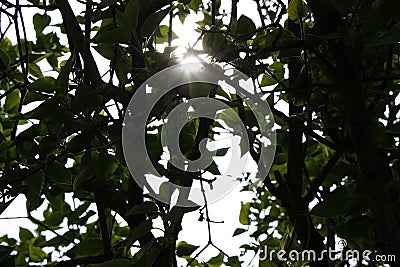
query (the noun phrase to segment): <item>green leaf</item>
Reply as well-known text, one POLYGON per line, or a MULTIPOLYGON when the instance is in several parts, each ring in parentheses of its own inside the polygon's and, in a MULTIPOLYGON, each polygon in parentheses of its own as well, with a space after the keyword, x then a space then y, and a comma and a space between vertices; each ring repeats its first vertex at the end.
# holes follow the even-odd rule
POLYGON ((96 178, 101 179, 113 173, 118 167, 118 160, 113 156, 104 151, 102 151, 98 156, 96 172, 96 178))
POLYGON ((373 234, 374 224, 372 220, 367 216, 359 216, 352 219, 345 223, 339 224, 332 227, 335 232, 341 237, 346 239, 347 241, 351 241, 356 243, 359 247, 352 249, 360 249, 364 250, 368 247, 373 239, 373 234))
POLYGON ((40 53, 32 53, 29 55, 29 59, 30 63, 36 63, 36 64, 52 55, 51 53, 44 53, 46 54, 40 53))
POLYGON ((282 62, 275 62, 270 65, 269 66, 269 67, 278 78, 283 79, 284 75, 284 66, 282 62))
POLYGON ((38 78, 42 77, 43 75, 43 74, 40 68, 37 64, 33 63, 30 63, 28 67, 28 70, 29 74, 30 74, 38 78))
POLYGON ((19 90, 16 89, 7 95, 6 100, 4 106, 4 111, 10 114, 18 112, 18 109, 20 101, 20 97, 19 90))
POLYGON ((81 167, 79 172, 74 181, 73 186, 74 191, 78 190, 81 185, 85 182, 90 180, 95 176, 96 172, 98 156, 98 154, 96 151, 92 151, 84 154, 81 161, 81 167))
POLYGON ((218 168, 218 166, 214 161, 205 169, 209 172, 215 175, 219 175, 221 174, 218 168))
POLYGON ((145 214, 143 213, 149 214, 153 214, 158 212, 158 208, 157 207, 153 202, 149 201, 146 201, 139 205, 136 205, 128 211, 125 215, 128 216, 138 214, 145 214))
POLYGON ((51 21, 51 17, 49 15, 45 14, 41 15, 40 14, 36 14, 33 16, 33 20, 34 28, 37 36, 41 34, 42 34, 44 28, 49 25, 51 21))
POLYGON ((130 72, 132 68, 132 63, 131 58, 127 56, 123 56, 118 59, 118 63, 117 63, 115 71, 118 78, 121 83, 125 83, 127 80, 127 74, 130 73, 130 72))
POLYGON ((138 0, 129 0, 129 1, 126 6, 124 12, 120 14, 118 14, 117 18, 124 24, 127 26, 133 31, 136 29, 138 22, 138 18, 140 10, 140 5, 138 0))
POLYGON ((224 90, 221 86, 218 86, 217 89, 216 94, 225 98, 228 100, 231 100, 231 95, 224 90))
POLYGON ((179 257, 190 256, 195 250, 199 248, 199 246, 192 245, 187 243, 188 242, 182 241, 178 243, 176 249, 176 255, 179 257))
POLYGON ((242 228, 238 228, 234 231, 233 236, 236 236, 241 234, 247 231, 247 230, 242 228))
POLYGON ((251 204, 250 202, 246 203, 242 203, 242 204, 239 216, 239 222, 244 225, 248 225, 250 224, 249 217, 250 210, 251 204))
POLYGON ((108 43, 101 43, 93 47, 100 55, 107 59, 112 60, 114 57, 114 45, 116 44, 108 43))
POLYGON ((195 12, 197 12, 198 11, 200 6, 202 2, 202 0, 191 0, 189 4, 188 3, 188 7, 194 11, 195 12))
POLYGON ((274 85, 279 82, 275 79, 269 75, 268 74, 264 74, 260 85, 261 87, 274 85))
MULTIPOLYGON (((168 42, 168 38, 169 28, 167 25, 160 25, 156 31, 156 43, 158 44, 162 44, 168 42)), ((172 30, 172 39, 174 39, 178 38, 178 36, 172 30)))
MULTIPOLYGON (((246 34, 254 32, 256 30, 256 26, 252 19, 244 15, 241 15, 237 21, 236 34, 242 35, 240 34, 246 34)), ((251 36, 248 36, 248 38, 251 38, 251 36)))
POLYGON ((45 175, 47 176, 55 182, 57 183, 64 184, 71 184, 71 176, 70 171, 61 163, 56 161, 44 168, 45 175))
POLYGON ((33 262, 42 262, 43 260, 48 258, 48 256, 42 249, 31 244, 29 244, 29 256, 33 262))
POLYGON ((233 256, 235 257, 228 257, 228 262, 224 263, 228 266, 235 267, 241 267, 241 262, 239 260, 237 256, 233 256))
POLYGON ((38 79, 31 83, 27 86, 27 89, 32 92, 42 92, 53 93, 54 91, 55 79, 52 77, 46 76, 38 79))
POLYGON ((30 240, 34 238, 34 236, 31 232, 31 231, 25 228, 21 227, 19 227, 19 238, 21 242, 29 241, 30 240))
POLYGON ((112 28, 100 29, 97 34, 93 37, 92 41, 95 43, 124 43, 128 44, 130 40, 131 36, 130 33, 130 29, 126 26, 121 26, 117 28, 112 28))
POLYGON ((27 91, 23 100, 23 104, 28 104, 32 102, 39 101, 43 101, 47 99, 48 99, 48 97, 44 95, 36 93, 34 93, 27 91))
POLYGON ((145 245, 134 255, 133 259, 132 259, 134 263, 134 267, 149 267, 153 266, 153 264, 160 252, 160 248, 154 248, 153 246, 153 242, 150 242, 145 245))
POLYGON ((75 97, 72 103, 72 106, 77 109, 82 110, 89 110, 97 107, 101 104, 102 98, 100 94, 100 91, 96 89, 96 90, 89 85, 84 83, 81 83, 77 88, 75 93, 75 97))
POLYGON ((221 33, 206 33, 203 38, 202 43, 203 48, 205 51, 214 53, 223 50, 226 46, 227 42, 225 36, 221 33))
POLYGON ((130 261, 130 260, 123 258, 117 258, 119 259, 115 259, 98 264, 91 264, 88 266, 93 267, 133 267, 133 265, 130 261))
POLYGON ((0 49, 0 65, 1 67, 1 63, 4 67, 7 67, 11 62, 11 60, 7 52, 2 49, 0 49))
MULTIPOLYGON (((179 139, 179 145, 182 152, 184 154, 190 153, 194 147, 196 135, 196 126, 195 121, 189 121, 183 128, 180 134, 179 139)), ((168 134, 172 134, 174 133, 170 133, 168 134)))
POLYGON ((103 251, 103 247, 102 240, 101 238, 89 238, 82 241, 67 252, 67 255, 88 256, 93 256, 98 254, 103 251))
POLYGON ((90 146, 91 143, 94 137, 94 134, 91 132, 84 132, 79 135, 74 137, 68 142, 67 147, 68 150, 73 153, 77 153, 83 151, 86 147, 90 146))
POLYGON ((118 0, 102 0, 100 4, 99 3, 99 8, 103 8, 109 6, 115 5, 117 1, 118 0))
POLYGON ((213 257, 208 261, 207 260, 207 265, 210 267, 219 267, 223 264, 224 256, 224 255, 221 251, 217 256, 213 257))
POLYGON ((346 207, 347 199, 348 201, 347 191, 345 187, 341 187, 330 193, 323 201, 319 203, 311 210, 310 214, 321 217, 335 217, 343 213, 346 207))
POLYGON ((257 266, 262 267, 275 267, 278 265, 274 263, 274 262, 267 259, 265 260, 261 260, 260 258, 259 265, 257 266))
POLYGON ((64 213, 60 211, 54 211, 56 212, 51 212, 49 216, 45 218, 45 221, 44 221, 47 226, 59 226, 63 221, 64 217, 64 213))
POLYGON ((28 201, 31 205, 33 210, 34 209, 38 207, 41 192, 41 188, 44 176, 42 169, 41 171, 37 171, 32 174, 28 175, 24 180, 24 184, 28 186, 27 187, 24 193, 28 201))
POLYGON ((308 11, 308 7, 307 6, 304 2, 304 0, 291 0, 289 3, 287 10, 289 18, 292 20, 296 20, 300 18, 302 18, 306 15, 308 11))
POLYGON ((135 228, 131 230, 126 240, 126 248, 128 249, 138 240, 146 234, 149 233, 152 228, 152 221, 150 220, 146 220, 140 224, 135 228))
POLYGON ((218 149, 216 155, 217 156, 225 156, 228 151, 230 148, 220 148, 222 149, 218 149))
POLYGON ((161 22, 168 13, 169 13, 170 9, 171 8, 167 8, 167 9, 162 10, 152 14, 148 17, 145 20, 141 29, 141 36, 144 37, 150 37, 161 23, 161 22))
POLYGON ((72 54, 61 69, 60 73, 55 82, 55 90, 58 95, 63 96, 67 95, 69 82, 69 76, 73 65, 75 61, 76 55, 77 54, 73 53, 72 54))

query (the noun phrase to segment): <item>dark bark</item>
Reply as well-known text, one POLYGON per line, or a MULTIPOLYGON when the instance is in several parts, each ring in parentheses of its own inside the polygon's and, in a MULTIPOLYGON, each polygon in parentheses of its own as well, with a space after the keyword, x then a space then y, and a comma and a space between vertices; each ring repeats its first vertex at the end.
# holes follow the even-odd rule
MULTIPOLYGON (((128 209, 132 208, 136 205, 140 205, 144 200, 143 189, 136 183, 131 175, 129 175, 128 188, 128 209)), ((142 213, 143 214, 137 214, 128 216, 127 218, 129 227, 133 229, 140 225, 140 224, 146 220, 146 216, 142 213)), ((139 243, 142 245, 146 244, 152 240, 154 239, 153 233, 149 232, 139 239, 139 243)))
MULTIPOLYGON (((299 115, 303 112, 304 107, 301 105, 296 105, 294 99, 289 100, 289 138, 286 182, 289 201, 288 203, 283 203, 287 211, 290 220, 294 227, 294 230, 304 250, 305 249, 312 249, 320 254, 325 248, 323 241, 323 236, 319 234, 316 230, 309 214, 308 206, 309 202, 302 198, 303 187, 302 189, 304 157, 304 151, 302 139, 304 132, 304 123, 299 115)), ((294 85, 302 70, 303 64, 299 55, 289 59, 289 87, 294 85)), ((300 39, 301 37, 300 26, 293 21, 289 20, 289 30, 300 39)), ((311 266, 327 266, 326 258, 321 262, 311 263, 311 266)))

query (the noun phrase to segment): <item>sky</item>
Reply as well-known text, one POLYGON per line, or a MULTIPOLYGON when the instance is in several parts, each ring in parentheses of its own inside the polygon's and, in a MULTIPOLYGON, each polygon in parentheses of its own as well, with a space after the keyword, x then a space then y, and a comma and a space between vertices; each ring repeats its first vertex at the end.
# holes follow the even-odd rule
MULTIPOLYGON (((241 203, 250 201, 253 196, 248 192, 240 192, 240 188, 236 187, 225 197, 213 203, 209 206, 210 216, 211 220, 225 222, 212 224, 211 232, 214 244, 223 249, 229 255, 236 256, 240 254, 240 245, 254 241, 249 237, 247 232, 235 237, 231 237, 236 228, 247 228, 239 223, 239 215, 241 203)), ((183 221, 183 228, 179 235, 179 240, 185 241, 194 245, 204 245, 208 242, 207 225, 205 221, 199 222, 199 212, 195 211, 185 215, 183 221)), ((178 52, 184 52, 189 43, 191 46, 197 39, 199 35, 195 30, 198 26, 195 22, 202 18, 192 14, 185 21, 183 25, 175 18, 173 28, 174 32, 178 35, 179 39, 173 41, 173 46, 179 46, 178 52)), ((35 230, 36 226, 27 219, 0 219, 0 236, 7 234, 11 237, 18 239, 19 226, 35 230)), ((0 217, 1 218, 26 216, 25 202, 26 198, 21 194, 6 210, 0 217)), ((238 4, 238 17, 243 14, 253 19, 258 27, 260 25, 255 2, 251 0, 240 0, 238 4)), ((35 13, 25 9, 23 13, 25 22, 28 28, 28 39, 35 40, 35 34, 32 24, 32 17, 35 13)), ((98 66, 104 66, 100 70, 105 73, 108 67, 108 62, 103 60, 93 49, 98 66)), ((208 250, 199 257, 204 261, 219 253, 215 250, 208 250)), ((58 12, 52 12, 48 14, 52 17, 51 25, 60 23, 61 19, 58 12)), ((257 256, 254 260, 252 254, 245 257, 246 262, 245 267, 253 259, 251 266, 258 266, 257 256)), ((221 9, 230 10, 230 0, 222 0, 222 4, 221 9)), ((11 27, 7 35, 14 43, 16 42, 14 29, 11 27)), ((82 7, 75 1, 70 1, 75 3, 71 5, 74 7, 75 14, 78 14, 78 9, 82 7)), ((50 70, 43 75, 51 75, 51 66, 42 64, 43 69, 50 70)), ((32 214, 38 218, 41 218, 43 209, 40 209, 32 214)), ((58 27, 46 27, 45 33, 49 31, 57 31, 58 27)), ((162 226, 161 222, 157 221, 154 226, 162 226)), ((25 108, 24 112, 35 107, 34 106, 25 108)), ((66 43, 65 35, 61 40, 62 43, 66 43)), ((2 30, 6 22, 2 20, 2 30)), ((179 261, 180 265, 184 265, 185 261, 179 261)), ((155 235, 157 235, 157 230, 153 230, 155 235)), ((49 239, 53 234, 49 233, 49 239)), ((22 3, 27 1, 19 1, 22 3)))

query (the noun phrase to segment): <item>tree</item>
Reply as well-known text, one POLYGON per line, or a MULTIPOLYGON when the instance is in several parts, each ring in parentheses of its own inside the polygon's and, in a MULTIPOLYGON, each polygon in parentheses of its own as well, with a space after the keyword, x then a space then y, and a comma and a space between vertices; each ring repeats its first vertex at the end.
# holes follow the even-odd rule
MULTIPOLYGON (((39 227, 33 235, 28 229, 20 228, 20 241, 2 236, 0 263, 9 266, 43 263, 54 266, 177 266, 176 256, 187 259, 189 266, 240 266, 240 258, 222 253, 205 263, 198 262, 197 257, 204 249, 184 242, 176 243, 184 214, 198 208, 171 208, 166 204, 146 196, 130 175, 122 152, 121 133, 125 109, 133 94, 146 79, 171 65, 178 64, 171 45, 174 38, 172 18, 177 16, 182 22, 193 13, 202 14, 204 18, 198 22, 203 50, 190 49, 193 54, 207 54, 211 62, 225 62, 251 77, 265 95, 275 118, 277 137, 276 153, 270 173, 263 183, 255 187, 249 184, 243 189, 255 192, 255 200, 243 204, 239 220, 245 228, 235 230, 235 235, 250 231, 256 242, 242 245, 244 252, 259 252, 260 248, 292 250, 313 250, 319 253, 328 248, 335 249, 335 236, 347 240, 345 250, 371 250, 375 254, 396 256, 396 264, 400 260, 399 175, 399 103, 398 98, 400 75, 399 17, 400 3, 394 0, 325 1, 313 0, 291 0, 287 7, 281 0, 255 1, 261 26, 257 27, 252 19, 243 15, 238 17, 237 1, 233 0, 229 12, 220 10, 221 1, 181 0, 79 1, 87 7, 82 15, 76 15, 67 0, 53 1, 1 2, 1 18, 8 20, 8 26, 15 28, 17 42, 13 44, 7 37, 7 28, 2 29, 0 45, 1 135, 0 153, 1 161, 1 192, 0 212, 4 211, 16 196, 22 193, 26 195, 29 219, 39 227), (101 76, 93 49, 110 62, 108 82, 101 76), (37 39, 27 41, 24 13, 37 12, 32 19, 37 39), (152 221, 160 217, 164 224, 164 236, 155 239, 152 233, 152 221), (44 246, 70 258, 58 261, 43 251, 44 246), (42 221, 29 214, 42 205, 47 205, 42 221), (47 76, 41 67, 45 61, 57 75, 47 76), (129 224, 125 228, 114 221, 116 213, 129 224), (61 14, 63 24, 51 25, 52 17, 61 14), (61 235, 56 232, 62 222, 67 222, 67 231, 61 235), (72 193, 77 204, 65 201, 67 193, 72 193), (56 237, 46 240, 44 231, 52 231, 56 237), (131 248, 138 240, 139 252, 132 253, 131 248), (59 31, 43 33, 50 25, 59 31), (277 104, 288 105, 288 111, 279 109, 277 104), (67 45, 60 41, 61 35, 67 35, 67 45), (95 213, 99 221, 87 223, 95 213), (168 26, 162 24, 165 17, 170 18, 168 26), (166 45, 165 50, 159 50, 160 44, 166 45), (88 207, 95 203, 95 212, 88 207)), ((247 129, 252 159, 258 161, 260 154, 260 129, 248 107, 240 97, 214 87, 208 97, 222 97, 236 112, 247 129)), ((188 124, 180 134, 183 153, 190 159, 199 158, 200 140, 212 135, 212 128, 218 126, 216 121, 200 118, 188 124)), ((150 159, 156 164, 163 152, 161 145, 160 126, 148 127, 147 144, 150 159)), ((155 120, 162 120, 183 98, 174 93, 163 98, 152 114, 155 120)), ((197 174, 180 172, 173 168, 160 169, 168 177, 195 179, 197 174)), ((283 266, 275 254, 273 259, 259 262, 259 266, 283 266)), ((320 261, 310 262, 310 266, 334 266, 335 262, 326 257, 320 261)), ((217 175, 219 170, 212 165, 206 170, 217 175)), ((211 220, 205 211, 204 222, 210 224, 211 220)), ((295 261, 295 267, 308 262, 295 261)), ((381 262, 369 262, 374 267, 381 262)), ((339 263, 343 267, 348 259, 339 263)))

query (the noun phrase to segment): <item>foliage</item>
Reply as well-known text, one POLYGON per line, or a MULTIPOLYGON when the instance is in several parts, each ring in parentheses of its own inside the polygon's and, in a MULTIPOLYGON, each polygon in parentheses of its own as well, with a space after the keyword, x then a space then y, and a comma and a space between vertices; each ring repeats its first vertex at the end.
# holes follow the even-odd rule
MULTIPOLYGON (((371 250, 378 254, 394 254, 400 261, 399 178, 399 113, 400 49, 399 0, 379 0, 341 1, 291 0, 287 8, 280 0, 256 1, 259 16, 258 20, 239 14, 234 0, 229 13, 221 10, 221 1, 181 0, 82 1, 85 11, 76 16, 67 0, 43 1, 36 0, 24 4, 1 1, 1 17, 9 19, 9 26, 15 28, 17 42, 11 42, 6 29, 1 29, 0 52, 0 119, 1 213, 5 210, 19 194, 26 194, 29 219, 37 225, 36 232, 20 228, 19 241, 5 236, 0 238, 0 266, 27 266, 36 263, 56 266, 176 266, 176 256, 186 259, 189 266, 241 266, 240 255, 227 255, 210 240, 208 246, 213 246, 221 252, 206 262, 200 262, 197 257, 205 248, 182 242, 176 244, 183 216, 194 209, 174 208, 150 198, 146 198, 130 176, 122 153, 121 132, 124 110, 135 90, 150 76, 165 68, 178 62, 171 43, 177 37, 168 21, 169 16, 176 17, 183 23, 188 16, 199 13, 203 19, 197 22, 202 50, 191 48, 191 53, 206 54, 209 61, 228 63, 245 73, 255 81, 270 105, 277 125, 277 150, 270 174, 262 184, 249 181, 243 189, 254 193, 254 200, 242 204, 239 220, 243 227, 236 230, 234 236, 249 232, 255 242, 242 245, 243 253, 257 253, 265 246, 274 250, 311 249, 318 251, 335 247, 335 237, 347 239, 348 249, 371 250), (109 62, 108 81, 102 79, 92 49, 109 62), (163 236, 157 238, 152 234, 153 220, 162 219, 164 226, 163 236), (32 29, 26 28, 25 12, 35 12, 32 29), (31 212, 44 207, 43 221, 32 217, 31 212), (52 18, 62 14, 63 24, 53 24, 52 18), (35 40, 27 40, 26 31, 36 32, 35 40), (123 227, 115 220, 117 213, 128 225, 123 227), (50 231, 54 238, 47 238, 50 231)), ((253 160, 259 158, 259 129, 249 108, 237 97, 218 88, 215 96, 232 105, 247 128, 253 160)), ((181 134, 181 148, 187 157, 194 157, 200 133, 220 126, 217 121, 210 123, 200 119, 186 126, 181 134)), ((147 146, 152 163, 157 164, 163 152, 160 140, 161 126, 149 125, 147 136, 147 146)), ((175 93, 164 97, 153 111, 153 120, 162 120, 183 98, 175 93)), ((187 174, 159 165, 158 171, 168 177, 181 177, 187 174)), ((260 261, 259 266, 281 266, 278 258, 268 261, 260 261)), ((218 176, 218 168, 213 164, 206 170, 218 176)), ((314 266, 329 266, 326 260, 310 264, 314 266)), ((201 219, 210 225, 210 218, 202 213, 201 219)), ((305 262, 291 262, 297 267, 305 262)))

